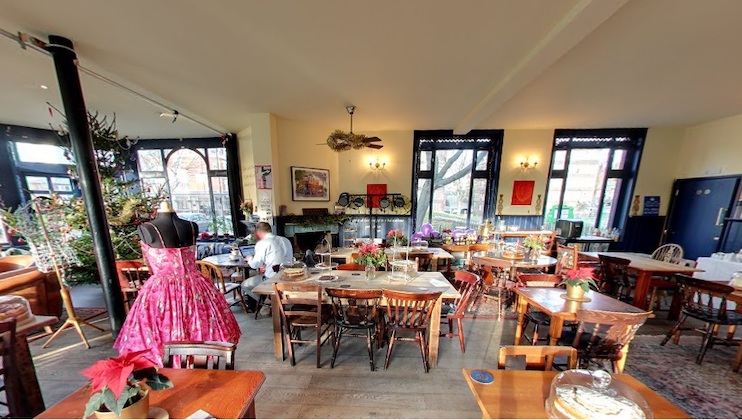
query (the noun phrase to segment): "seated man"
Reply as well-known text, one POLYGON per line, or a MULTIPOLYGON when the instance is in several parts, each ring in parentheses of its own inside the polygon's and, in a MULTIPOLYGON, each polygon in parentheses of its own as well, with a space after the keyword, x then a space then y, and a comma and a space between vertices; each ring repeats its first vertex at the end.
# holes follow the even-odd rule
MULTIPOLYGON (((293 248, 291 243, 287 238, 275 235, 272 232, 271 225, 265 222, 261 222, 256 225, 255 231, 258 241, 255 246, 255 251, 254 256, 248 256, 245 258, 251 268, 260 270, 260 274, 251 277, 243 281, 242 286, 242 291, 247 297, 247 303, 250 308, 255 309, 257 304, 258 296, 252 293, 252 289, 267 278, 272 278, 278 271, 278 265, 291 260, 293 256, 293 248)), ((270 309, 264 306, 265 313, 270 309)))

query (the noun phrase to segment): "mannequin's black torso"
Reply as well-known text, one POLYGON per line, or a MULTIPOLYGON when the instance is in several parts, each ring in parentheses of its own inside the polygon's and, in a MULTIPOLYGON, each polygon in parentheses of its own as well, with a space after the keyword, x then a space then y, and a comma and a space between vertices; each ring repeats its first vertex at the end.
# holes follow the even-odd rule
POLYGON ((157 217, 150 222, 143 223, 139 226, 138 231, 140 239, 146 244, 154 248, 176 248, 190 246, 194 244, 199 229, 195 223, 178 218, 174 212, 160 212, 157 217))

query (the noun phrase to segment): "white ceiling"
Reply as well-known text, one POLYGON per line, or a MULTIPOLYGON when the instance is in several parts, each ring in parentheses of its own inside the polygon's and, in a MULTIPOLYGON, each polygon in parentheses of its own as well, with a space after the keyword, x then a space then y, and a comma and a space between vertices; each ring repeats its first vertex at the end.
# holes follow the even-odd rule
MULTIPOLYGON (((48 33, 69 37, 75 44, 81 64, 223 130, 237 132, 246 126, 246 113, 269 112, 284 118, 330 126, 347 127, 346 103, 357 105, 356 129, 366 131, 453 128, 462 133, 472 128, 532 128, 690 125, 742 112, 742 57, 736 44, 742 37, 742 0, 471 0, 454 2, 446 0, 281 0, 267 1, 131 0, 124 2, 84 0, 3 0, 0 4, 0 29, 25 32, 45 40, 48 33)), ((46 101, 60 105, 51 59, 33 51, 23 51, 11 40, 0 37, 0 122, 40 127, 60 123, 48 113, 46 101)), ((117 115, 121 133, 145 137, 195 137, 215 134, 181 118, 174 124, 157 116, 161 110, 84 74, 82 78, 88 108, 117 115)))

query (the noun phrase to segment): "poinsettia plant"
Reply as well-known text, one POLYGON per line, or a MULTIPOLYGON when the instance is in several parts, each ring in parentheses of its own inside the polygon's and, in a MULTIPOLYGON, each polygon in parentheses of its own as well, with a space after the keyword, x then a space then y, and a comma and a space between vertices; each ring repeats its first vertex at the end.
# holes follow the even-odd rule
POLYGON ((124 408, 132 405, 145 396, 144 384, 152 390, 159 390, 173 387, 172 382, 166 377, 158 372, 155 364, 143 355, 149 351, 147 350, 136 352, 126 352, 117 357, 99 361, 80 373, 91 379, 91 396, 86 405, 84 418, 88 417, 95 411, 109 410, 119 416, 124 408))
POLYGON ((575 287, 581 287, 585 292, 589 291, 591 286, 597 291, 598 287, 594 279, 594 268, 584 267, 577 267, 579 268, 570 269, 564 274, 562 284, 575 287))
POLYGON ((397 245, 407 245, 408 241, 403 232, 399 229, 395 229, 389 231, 387 235, 387 243, 394 246, 395 240, 397 245))
POLYGON ((386 257, 384 249, 375 244, 364 244, 361 248, 359 252, 359 258, 357 259, 357 263, 360 264, 377 267, 383 265, 386 261, 386 257))

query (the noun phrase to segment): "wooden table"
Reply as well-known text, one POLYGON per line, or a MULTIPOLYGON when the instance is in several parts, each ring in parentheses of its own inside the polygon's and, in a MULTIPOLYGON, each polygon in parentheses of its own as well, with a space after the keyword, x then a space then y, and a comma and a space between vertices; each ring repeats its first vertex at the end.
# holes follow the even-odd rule
POLYGON ((503 261, 509 263, 514 269, 523 268, 547 268, 556 265, 557 259, 553 257, 544 255, 539 256, 539 258, 535 260, 515 259, 491 256, 487 251, 478 251, 473 254, 474 257, 480 258, 485 261, 490 260, 496 260, 501 262, 503 261))
MULTIPOLYGON (((301 281, 316 284, 320 284, 324 287, 338 287, 345 284, 350 285, 349 289, 362 290, 375 290, 388 289, 397 291, 420 292, 424 287, 426 291, 441 291, 442 295, 434 305, 429 328, 428 342, 430 367, 437 367, 438 358, 440 323, 440 316, 442 299, 454 299, 460 297, 459 293, 440 272, 420 272, 417 277, 407 284, 396 281, 390 282, 388 272, 378 272, 375 279, 371 281, 365 281, 364 272, 356 271, 333 271, 334 275, 338 276, 338 281, 318 283, 316 281, 320 274, 310 274, 307 280, 301 281), (441 285, 433 285, 431 281, 441 285)), ((284 360, 284 347, 279 306, 278 302, 273 289, 273 283, 280 281, 280 274, 271 279, 267 279, 252 290, 253 294, 270 295, 272 299, 272 309, 274 344, 274 354, 277 360, 284 360)), ((326 302, 329 303, 329 298, 325 296, 326 302)))
POLYGON ((236 269, 240 269, 243 273, 243 280, 249 278, 249 272, 250 268, 248 261, 245 261, 242 257, 238 260, 230 260, 230 254, 220 254, 218 255, 213 255, 202 259, 202 261, 211 263, 221 268, 236 269))
POLYGON ((38 315, 33 322, 16 329, 16 346, 14 353, 15 360, 18 366, 18 372, 20 377, 20 381, 21 393, 20 391, 21 403, 19 417, 32 417, 42 412, 45 408, 32 357, 28 344, 28 335, 43 328, 47 328, 58 322, 58 318, 53 316, 44 316, 38 315))
MULTIPOLYGON (((522 339, 524 317, 530 304, 551 317, 549 336, 549 345, 556 345, 561 336, 564 322, 573 322, 578 320, 576 312, 578 309, 597 310, 615 312, 632 312, 641 313, 645 310, 630 305, 608 296, 594 291, 589 292, 586 296, 590 298, 591 302, 577 302, 565 300, 561 295, 566 294, 566 290, 559 288, 532 288, 523 287, 513 289, 518 296, 517 310, 518 314, 518 323, 516 327, 514 344, 518 345, 522 339)), ((628 346, 622 350, 622 359, 617 363, 623 368, 628 352, 628 346)))
MULTIPOLYGON (((432 260, 431 266, 434 271, 436 270, 440 261, 446 261, 448 266, 454 257, 447 251, 441 248, 430 247, 424 250, 410 248, 410 255, 425 253, 432 253, 432 260)), ((344 261, 344 263, 350 263, 354 262, 352 254, 360 251, 355 248, 340 248, 335 252, 331 252, 331 259, 339 259, 344 261)), ((389 251, 386 252, 389 256, 389 251)))
MULTIPOLYGON (((629 269, 637 274, 636 284, 634 290, 633 305, 639 308, 647 309, 651 280, 653 276, 671 276, 675 274, 684 274, 691 275, 702 270, 671 263, 655 260, 642 254, 626 252, 580 252, 579 255, 584 258, 590 260, 599 260, 599 255, 606 255, 626 259, 630 261, 629 269)), ((670 313, 670 320, 677 317, 670 313)))
MULTIPOLYGON (((265 375, 259 371, 239 371, 195 369, 170 369, 164 368, 159 370, 173 382, 174 388, 150 392, 150 406, 161 407, 169 413, 170 418, 179 419, 186 418, 201 409, 218 418, 255 418, 255 404, 254 399, 265 379, 265 375)), ((36 418, 82 418, 85 406, 90 394, 89 386, 85 385, 66 398, 42 413, 36 418)))
MULTIPOLYGON (((545 407, 545 402, 549 395, 551 381, 560 372, 552 371, 498 370, 486 370, 494 376, 494 382, 486 386, 472 381, 470 377, 471 369, 463 369, 463 374, 482 412, 482 418, 547 418, 545 407)), ((646 400, 652 409, 655 418, 690 418, 686 413, 636 379, 627 374, 612 374, 613 378, 624 383, 640 393, 646 400)))

